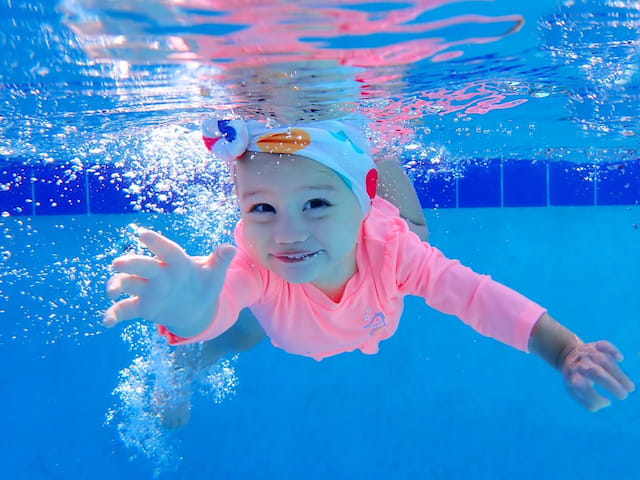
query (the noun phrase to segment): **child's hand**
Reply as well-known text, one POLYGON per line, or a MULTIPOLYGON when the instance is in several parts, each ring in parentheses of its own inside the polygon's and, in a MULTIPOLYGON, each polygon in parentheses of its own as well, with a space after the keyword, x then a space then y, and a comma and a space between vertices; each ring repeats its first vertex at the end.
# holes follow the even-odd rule
POLYGON ((112 276, 107 283, 107 294, 114 300, 122 294, 128 294, 132 297, 119 300, 104 313, 104 325, 111 327, 123 321, 138 318, 143 318, 165 326, 178 336, 187 337, 193 336, 205 330, 215 316, 218 296, 222 288, 227 270, 235 254, 235 248, 230 245, 221 245, 208 257, 191 257, 176 243, 157 233, 150 230, 143 230, 140 236, 141 242, 153 252, 157 258, 139 255, 130 255, 117 258, 113 263, 114 270, 121 272, 112 276))
POLYGON ((625 373, 618 367, 618 362, 622 361, 623 357, 616 347, 607 341, 599 341, 597 342, 577 345, 565 356, 561 369, 570 394, 580 403, 593 412, 610 405, 610 400, 602 395, 594 388, 594 383, 620 400, 625 399, 630 392, 634 391, 635 387, 633 383, 625 373))

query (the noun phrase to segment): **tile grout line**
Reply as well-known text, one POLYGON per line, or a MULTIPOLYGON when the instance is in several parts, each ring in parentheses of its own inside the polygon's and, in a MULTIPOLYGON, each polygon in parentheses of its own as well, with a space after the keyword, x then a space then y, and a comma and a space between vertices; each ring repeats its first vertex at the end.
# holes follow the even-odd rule
POLYGON ((593 165, 594 170, 592 174, 593 175, 594 191, 594 196, 593 201, 594 206, 598 206, 598 198, 599 176, 599 172, 596 164, 593 165))
POLYGON ((500 159, 500 166, 499 164, 500 170, 500 207, 504 209, 504 159, 500 159))
POLYGON ((459 176, 456 171, 455 180, 455 209, 460 208, 459 203, 459 176))
POLYGON ((92 215, 90 199, 89 184, 89 175, 86 168, 85 170, 84 168, 85 184, 85 199, 87 207, 87 215, 92 215))
POLYGON ((31 216, 36 216, 36 204, 35 183, 34 172, 33 168, 29 167, 28 173, 30 182, 31 192, 31 216))
POLYGON ((545 167, 545 203, 546 201, 545 207, 547 207, 551 206, 550 190, 550 171, 548 159, 544 161, 545 167))

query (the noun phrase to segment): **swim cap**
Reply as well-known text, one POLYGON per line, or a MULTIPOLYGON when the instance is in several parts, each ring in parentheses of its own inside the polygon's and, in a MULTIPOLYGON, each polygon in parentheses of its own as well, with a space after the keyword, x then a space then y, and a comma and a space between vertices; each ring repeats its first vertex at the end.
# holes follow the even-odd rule
POLYGON ((364 218, 370 210, 377 186, 377 171, 369 147, 368 141, 355 121, 343 120, 329 120, 291 126, 268 127, 257 121, 248 121, 211 118, 204 120, 202 125, 204 145, 218 158, 231 163, 247 151, 299 155, 317 162, 329 168, 338 174, 355 195, 361 207, 364 218))

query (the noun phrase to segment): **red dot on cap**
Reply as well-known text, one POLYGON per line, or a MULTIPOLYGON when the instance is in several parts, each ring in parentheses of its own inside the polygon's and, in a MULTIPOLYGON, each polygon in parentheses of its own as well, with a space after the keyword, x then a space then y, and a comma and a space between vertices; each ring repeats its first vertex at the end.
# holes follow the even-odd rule
POLYGON ((203 140, 205 144, 205 147, 210 151, 211 151, 213 147, 220 138, 216 138, 208 137, 203 136, 203 140))
POLYGON ((370 169, 366 176, 366 189, 367 193, 372 200, 376 196, 377 187, 378 173, 376 169, 370 169))

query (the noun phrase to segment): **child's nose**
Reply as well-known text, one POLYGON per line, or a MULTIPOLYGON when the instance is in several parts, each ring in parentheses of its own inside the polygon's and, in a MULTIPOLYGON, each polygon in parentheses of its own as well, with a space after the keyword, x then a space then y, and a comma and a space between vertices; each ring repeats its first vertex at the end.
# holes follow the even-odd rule
POLYGON ((275 237, 276 242, 281 244, 298 243, 308 240, 309 234, 304 222, 299 219, 287 217, 289 218, 282 218, 279 222, 275 237))

